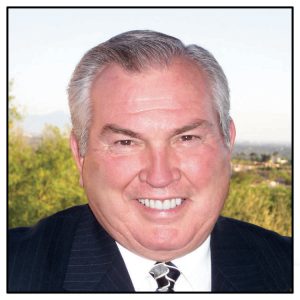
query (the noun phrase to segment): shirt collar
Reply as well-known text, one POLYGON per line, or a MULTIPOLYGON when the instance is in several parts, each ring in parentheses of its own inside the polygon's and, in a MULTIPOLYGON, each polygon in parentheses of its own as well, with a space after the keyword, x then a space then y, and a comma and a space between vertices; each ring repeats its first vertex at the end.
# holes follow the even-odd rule
POLYGON ((197 248, 193 251, 184 256, 179 258, 172 261, 177 267, 181 271, 182 275, 187 281, 191 287, 195 291, 211 291, 211 264, 210 241, 210 234, 206 240, 202 243, 200 247, 197 248))
POLYGON ((155 283, 151 284, 151 281, 149 272, 155 263, 155 261, 142 257, 130 251, 121 245, 117 241, 116 243, 120 251, 126 266, 134 287, 136 291, 155 291, 155 283))
MULTIPOLYGON (((198 248, 184 256, 172 261, 182 273, 178 280, 182 282, 175 285, 176 287, 187 286, 184 282, 185 280, 193 291, 206 291, 210 290, 211 284, 211 269, 210 246, 210 236, 198 247, 198 248)), ((151 279, 149 272, 155 263, 155 261, 136 255, 118 243, 117 244, 129 273, 131 279, 136 291, 154 291, 156 286, 155 281, 151 279)))

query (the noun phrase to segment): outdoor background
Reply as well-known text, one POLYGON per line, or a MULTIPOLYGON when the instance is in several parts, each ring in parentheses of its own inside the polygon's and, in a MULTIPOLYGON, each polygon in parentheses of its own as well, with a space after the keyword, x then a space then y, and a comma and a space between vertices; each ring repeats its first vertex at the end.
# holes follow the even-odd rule
POLYGON ((224 215, 255 223, 286 235, 291 235, 291 31, 291 12, 287 9, 11 9, 9 13, 9 77, 10 81, 9 114, 9 180, 8 193, 9 227, 32 225, 43 217, 70 206, 87 202, 78 182, 78 176, 68 145, 68 138, 70 127, 66 90, 69 79, 75 66, 81 57, 88 49, 118 33, 135 29, 153 29, 178 37, 186 43, 197 43, 211 51, 223 67, 230 83, 232 103, 232 116, 237 126, 237 144, 234 155, 232 183, 229 198, 223 212, 224 215))

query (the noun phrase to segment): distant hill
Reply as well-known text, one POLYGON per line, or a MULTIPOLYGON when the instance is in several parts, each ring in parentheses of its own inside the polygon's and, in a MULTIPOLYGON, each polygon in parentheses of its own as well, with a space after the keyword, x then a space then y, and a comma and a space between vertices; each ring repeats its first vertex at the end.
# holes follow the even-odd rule
POLYGON ((275 143, 252 143, 244 142, 242 143, 237 143, 234 148, 233 155, 233 156, 240 153, 244 153, 244 154, 248 155, 251 153, 255 153, 260 155, 262 154, 266 154, 270 155, 276 152, 277 152, 279 156, 284 157, 288 159, 291 159, 291 145, 287 144, 275 143))
POLYGON ((25 117, 22 123, 22 126, 26 133, 32 135, 39 135, 42 131, 45 125, 48 124, 54 125, 60 128, 64 128, 67 125, 71 126, 71 122, 69 114, 66 113, 62 111, 57 111, 46 114, 40 115, 36 115, 32 114, 25 117))

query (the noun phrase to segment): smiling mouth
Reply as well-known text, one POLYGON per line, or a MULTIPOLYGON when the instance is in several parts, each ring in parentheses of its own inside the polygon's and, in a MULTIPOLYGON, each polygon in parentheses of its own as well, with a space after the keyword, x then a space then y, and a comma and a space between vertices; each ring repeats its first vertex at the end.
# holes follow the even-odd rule
POLYGON ((139 203, 149 208, 159 210, 166 210, 173 209, 178 206, 182 205, 185 200, 185 198, 174 198, 162 200, 141 198, 142 199, 137 199, 139 203))

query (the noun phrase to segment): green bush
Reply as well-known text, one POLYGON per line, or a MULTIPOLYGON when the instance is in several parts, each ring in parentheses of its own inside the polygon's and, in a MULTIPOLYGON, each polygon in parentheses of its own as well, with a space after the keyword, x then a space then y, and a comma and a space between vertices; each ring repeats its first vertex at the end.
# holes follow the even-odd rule
MULTIPOLYGON (((291 186, 286 184, 278 183, 274 186, 271 185, 271 181, 278 179, 283 176, 288 179, 291 170, 275 170, 271 169, 268 174, 261 175, 260 170, 251 170, 244 172, 234 174, 231 184, 229 196, 222 213, 224 215, 246 221, 275 231, 283 235, 291 236, 291 186)), ((286 182, 290 182, 290 180, 286 180, 286 182)))
POLYGON ((9 227, 33 225, 41 218, 68 207, 86 202, 86 198, 78 182, 78 173, 72 158, 68 142, 67 133, 63 133, 56 127, 47 126, 45 129, 41 139, 36 145, 30 145, 30 141, 23 136, 21 132, 12 132, 9 136, 9 182, 8 193, 9 199, 8 203, 9 209, 9 227))

